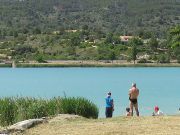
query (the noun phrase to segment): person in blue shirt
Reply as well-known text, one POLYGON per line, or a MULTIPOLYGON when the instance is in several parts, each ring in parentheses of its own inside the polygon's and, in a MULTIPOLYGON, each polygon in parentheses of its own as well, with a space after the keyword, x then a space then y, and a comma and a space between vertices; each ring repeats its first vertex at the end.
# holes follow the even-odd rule
POLYGON ((106 118, 111 118, 113 114, 114 108, 114 103, 112 98, 111 97, 111 92, 108 92, 106 99, 105 97, 106 104, 106 108, 105 112, 106 118))

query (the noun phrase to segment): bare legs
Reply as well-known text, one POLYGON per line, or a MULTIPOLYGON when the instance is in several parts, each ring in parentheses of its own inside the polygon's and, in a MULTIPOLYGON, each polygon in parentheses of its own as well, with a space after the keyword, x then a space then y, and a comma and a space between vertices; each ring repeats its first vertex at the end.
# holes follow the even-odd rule
POLYGON ((131 102, 130 103, 130 113, 132 117, 133 115, 133 106, 135 109, 137 117, 138 116, 139 116, 138 103, 134 104, 131 102))

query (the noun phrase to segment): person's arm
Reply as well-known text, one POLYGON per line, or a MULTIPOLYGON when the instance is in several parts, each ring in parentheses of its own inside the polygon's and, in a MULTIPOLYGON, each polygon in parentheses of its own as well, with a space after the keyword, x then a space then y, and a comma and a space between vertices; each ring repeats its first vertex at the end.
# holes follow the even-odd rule
POLYGON ((130 98, 131 96, 131 89, 130 89, 128 94, 129 96, 130 98))
POLYGON ((113 98, 111 102, 113 111, 114 111, 114 103, 113 98))
POLYGON ((139 96, 139 89, 137 89, 137 96, 139 96))

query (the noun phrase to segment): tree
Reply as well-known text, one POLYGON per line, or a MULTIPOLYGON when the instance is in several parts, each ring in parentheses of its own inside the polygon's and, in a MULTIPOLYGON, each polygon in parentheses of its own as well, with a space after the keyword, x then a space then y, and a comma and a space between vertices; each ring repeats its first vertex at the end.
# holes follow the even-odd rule
POLYGON ((133 44, 138 46, 139 45, 143 45, 143 41, 139 38, 132 38, 129 43, 131 46, 133 44))
POLYGON ((76 46, 80 45, 81 40, 80 40, 79 36, 76 35, 76 36, 71 37, 70 42, 70 46, 76 46))
POLYGON ((39 28, 35 28, 33 31, 33 34, 41 34, 41 30, 39 28))
POLYGON ((176 26, 170 29, 169 34, 169 43, 170 45, 172 49, 173 47, 173 49, 180 46, 180 25, 179 25, 177 26, 176 26))
POLYGON ((131 49, 132 49, 131 52, 131 58, 134 62, 134 65, 137 58, 137 48, 135 44, 134 44, 131 49))
POLYGON ((135 38, 131 39, 129 44, 131 45, 131 59, 134 61, 134 65, 137 58, 137 52, 138 54, 137 47, 139 45, 143 45, 143 42, 138 38, 135 38))
POLYGON ((152 37, 149 42, 149 44, 150 48, 154 51, 156 51, 159 44, 158 40, 156 38, 152 37))
POLYGON ((177 60, 179 59, 180 47, 180 25, 179 25, 177 26, 176 26, 170 29, 168 33, 168 45, 173 52, 174 56, 177 60))
POLYGON ((15 31, 13 33, 14 38, 17 38, 18 37, 18 33, 19 32, 15 31))
POLYGON ((115 60, 116 59, 116 55, 114 51, 111 51, 109 57, 111 61, 112 59, 112 64, 114 59, 115 60))
POLYGON ((47 63, 44 59, 42 55, 38 55, 36 58, 36 61, 39 63, 47 63))
POLYGON ((161 63, 170 63, 170 60, 168 55, 166 54, 161 54, 158 58, 158 62, 161 63))
POLYGON ((180 63, 180 55, 177 55, 177 62, 180 63))
POLYGON ((84 30, 88 30, 89 26, 88 28, 88 25, 83 25, 82 28, 84 30))
POLYGON ((113 35, 114 34, 110 33, 106 36, 105 43, 109 44, 107 43, 112 43, 113 41, 113 35))

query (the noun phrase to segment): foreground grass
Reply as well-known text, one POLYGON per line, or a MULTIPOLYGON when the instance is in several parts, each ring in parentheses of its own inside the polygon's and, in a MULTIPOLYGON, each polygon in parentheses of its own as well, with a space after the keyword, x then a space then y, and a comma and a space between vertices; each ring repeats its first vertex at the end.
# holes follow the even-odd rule
POLYGON ((98 115, 99 111, 96 105, 87 99, 86 99, 82 97, 70 97, 64 98, 60 97, 56 97, 49 99, 36 98, 26 97, 3 97, 5 98, 0 98, 0 125, 3 126, 11 125, 15 123, 23 120, 30 119, 46 117, 53 116, 55 115, 64 113, 69 114, 74 114, 82 116, 88 118, 98 118, 98 115))
POLYGON ((165 116, 163 117, 118 117, 110 119, 96 119, 98 120, 91 119, 79 118, 71 120, 65 119, 66 120, 59 119, 51 121, 48 123, 42 124, 38 126, 28 130, 22 134, 25 135, 179 135, 180 133, 180 117, 178 116, 165 116))

